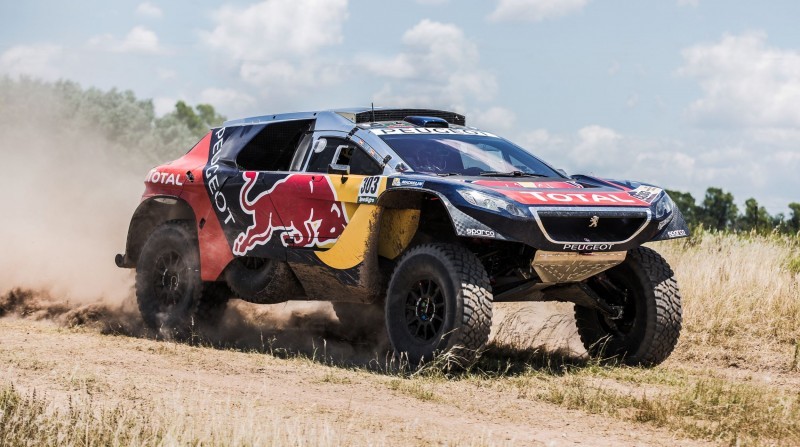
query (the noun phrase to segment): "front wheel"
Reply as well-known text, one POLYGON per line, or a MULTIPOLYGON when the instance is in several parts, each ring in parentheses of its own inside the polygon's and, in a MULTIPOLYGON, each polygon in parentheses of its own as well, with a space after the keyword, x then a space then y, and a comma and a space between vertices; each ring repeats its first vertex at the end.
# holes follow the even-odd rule
POLYGON ((463 364, 474 360, 487 342, 491 326, 492 308, 492 295, 487 273, 477 257, 465 248, 450 244, 426 244, 411 249, 399 262, 390 280, 386 302, 386 326, 390 341, 396 353, 407 356, 409 362, 414 365, 430 360, 440 353, 451 353, 455 361, 463 364))
POLYGON ((682 320, 681 298, 674 273, 666 261, 654 250, 644 247, 640 247, 629 251, 625 261, 619 265, 590 279, 588 283, 589 287, 609 304, 623 307, 621 318, 612 318, 598 310, 576 305, 575 316, 578 334, 591 357, 619 358, 624 364, 642 366, 654 366, 664 361, 672 352, 679 338, 682 320))

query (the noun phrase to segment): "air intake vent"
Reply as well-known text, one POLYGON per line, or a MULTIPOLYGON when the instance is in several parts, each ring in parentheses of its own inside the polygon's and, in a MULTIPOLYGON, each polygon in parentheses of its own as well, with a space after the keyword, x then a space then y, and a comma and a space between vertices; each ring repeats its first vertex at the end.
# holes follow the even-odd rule
POLYGON ((465 116, 452 112, 435 110, 419 109, 376 109, 374 112, 374 119, 372 110, 361 112, 356 114, 356 123, 387 121, 402 121, 409 116, 421 116, 441 118, 452 124, 465 126, 465 116))

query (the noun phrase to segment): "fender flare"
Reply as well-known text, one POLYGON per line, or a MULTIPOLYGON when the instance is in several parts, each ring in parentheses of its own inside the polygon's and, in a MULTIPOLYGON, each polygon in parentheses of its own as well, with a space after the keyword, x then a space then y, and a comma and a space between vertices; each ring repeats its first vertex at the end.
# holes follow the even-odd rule
POLYGON ((135 268, 142 248, 150 235, 155 228, 165 222, 173 220, 182 220, 191 221, 193 226, 196 226, 195 214, 191 206, 184 200, 176 196, 164 195, 156 195, 143 200, 137 207, 131 219, 126 242, 126 251, 124 255, 117 255, 115 261, 118 267, 127 268, 135 268))

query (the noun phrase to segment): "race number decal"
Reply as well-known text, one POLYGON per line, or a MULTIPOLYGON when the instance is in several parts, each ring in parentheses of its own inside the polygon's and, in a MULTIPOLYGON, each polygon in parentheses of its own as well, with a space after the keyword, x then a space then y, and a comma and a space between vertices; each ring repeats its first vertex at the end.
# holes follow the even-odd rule
POLYGON ((373 177, 367 177, 363 179, 360 188, 357 202, 360 203, 373 204, 377 203, 377 199, 381 178, 380 176, 375 176, 373 177))

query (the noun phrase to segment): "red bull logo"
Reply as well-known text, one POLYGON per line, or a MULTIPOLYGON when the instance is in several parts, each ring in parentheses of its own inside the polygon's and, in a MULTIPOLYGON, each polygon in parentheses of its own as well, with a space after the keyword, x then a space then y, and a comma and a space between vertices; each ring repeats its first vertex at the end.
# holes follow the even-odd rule
POLYGON ((259 194, 254 198, 249 197, 252 190, 258 179, 258 172, 243 172, 245 182, 240 192, 239 201, 242 210, 251 216, 253 223, 235 238, 233 249, 235 255, 242 256, 258 246, 267 244, 276 232, 280 234, 283 246, 304 247, 320 246, 336 241, 346 226, 348 221, 343 204, 337 200, 336 192, 327 176, 300 174, 290 175, 274 184, 270 189, 259 194))

